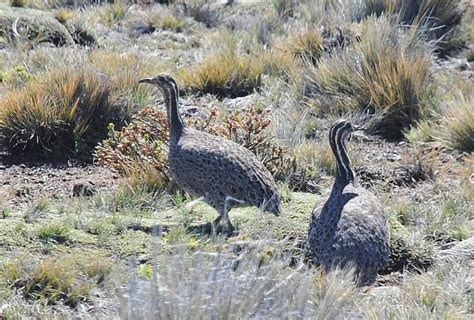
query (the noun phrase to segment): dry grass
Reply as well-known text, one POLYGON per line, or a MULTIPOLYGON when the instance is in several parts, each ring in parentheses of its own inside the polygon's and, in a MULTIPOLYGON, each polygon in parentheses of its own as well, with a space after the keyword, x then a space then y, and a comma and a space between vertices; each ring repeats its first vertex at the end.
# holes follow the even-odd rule
POLYGON ((265 69, 265 60, 261 57, 253 57, 248 55, 236 53, 235 49, 231 48, 223 52, 218 53, 206 59, 191 70, 183 72, 181 76, 185 89, 193 92, 208 93, 213 94, 221 98, 226 97, 238 97, 247 95, 259 89, 265 69))
POLYGON ((118 3, 107 4, 101 7, 100 9, 101 9, 99 13, 101 20, 106 26, 110 27, 115 25, 124 19, 126 13, 128 8, 127 4, 120 2, 116 2, 118 3))
POLYGON ((1 280, 22 293, 26 299, 42 301, 48 304, 58 303, 62 303, 73 307, 89 299, 93 286, 99 277, 103 280, 110 272, 112 268, 112 264, 110 260, 103 260, 103 263, 98 263, 93 259, 82 259, 78 256, 71 256, 60 259, 58 258, 50 257, 40 262, 27 261, 24 257, 4 263, 0 275, 1 280))
POLYGON ((285 259, 278 251, 268 252, 264 244, 242 243, 243 247, 234 254, 227 250, 220 249, 217 253, 207 252, 197 252, 191 255, 180 253, 160 257, 156 263, 151 265, 144 276, 133 279, 129 285, 118 294, 119 308, 117 312, 125 319, 147 319, 151 317, 164 317, 171 314, 179 318, 199 317, 223 317, 231 319, 261 317, 278 317, 285 313, 288 317, 303 318, 309 317, 324 318, 344 313, 343 308, 351 304, 350 299, 353 288, 350 279, 350 272, 337 272, 322 278, 312 270, 308 270, 302 265, 295 269, 287 268, 285 259))
POLYGON ((402 33, 390 23, 389 19, 385 17, 368 19, 362 25, 360 42, 356 43, 351 47, 322 59, 317 67, 308 65, 308 93, 318 100, 323 113, 333 113, 342 110, 354 110, 358 112, 368 112, 374 114, 368 126, 372 133, 381 134, 390 138, 400 137, 402 130, 421 118, 424 112, 422 99, 427 82, 430 66, 430 58, 419 39, 417 30, 412 30, 402 33))
POLYGON ((159 6, 159 7, 147 13, 147 17, 149 25, 154 29, 165 30, 170 30, 176 32, 182 32, 188 26, 189 22, 185 17, 169 7, 159 6))
POLYGON ((294 57, 303 61, 303 62, 308 61, 312 63, 312 64, 316 64, 323 53, 324 49, 324 40, 321 34, 318 30, 313 29, 309 29, 295 35, 287 44, 288 50, 294 57))
POLYGON ((443 111, 440 126, 440 133, 438 134, 438 138, 451 148, 461 151, 468 152, 474 152, 474 111, 473 107, 474 100, 472 94, 468 95, 459 94, 459 97, 448 105, 443 111))
POLYGON ((12 90, 4 97, 0 114, 0 131, 3 143, 10 151, 15 152, 35 154, 55 154, 66 152, 79 154, 88 152, 99 141, 105 137, 107 123, 113 122, 120 126, 129 116, 128 106, 114 101, 113 93, 116 89, 112 83, 93 72, 84 70, 61 70, 44 76, 27 84, 25 88, 12 90))

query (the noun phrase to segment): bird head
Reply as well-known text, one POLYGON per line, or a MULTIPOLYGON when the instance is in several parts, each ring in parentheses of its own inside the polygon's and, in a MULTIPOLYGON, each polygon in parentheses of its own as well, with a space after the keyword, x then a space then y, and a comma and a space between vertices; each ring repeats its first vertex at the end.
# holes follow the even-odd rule
POLYGON ((160 74, 156 76, 149 78, 143 78, 138 81, 138 83, 146 83, 151 84, 156 86, 162 91, 172 89, 176 91, 177 92, 178 91, 178 87, 176 82, 170 75, 166 74, 160 74))
POLYGON ((358 136, 363 137, 365 136, 364 132, 367 130, 362 126, 356 125, 345 119, 338 119, 332 126, 331 132, 336 133, 336 130, 340 134, 342 139, 345 140, 345 139, 349 139, 353 136, 358 136))

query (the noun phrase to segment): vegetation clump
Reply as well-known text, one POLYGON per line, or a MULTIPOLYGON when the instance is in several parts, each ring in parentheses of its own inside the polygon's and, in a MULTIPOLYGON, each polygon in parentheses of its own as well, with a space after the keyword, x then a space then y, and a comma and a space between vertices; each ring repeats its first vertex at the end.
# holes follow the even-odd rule
POLYGON ((24 88, 11 90, 1 101, 0 116, 0 138, 3 145, 12 153, 27 153, 31 155, 57 155, 63 153, 82 155, 87 155, 93 147, 107 135, 106 123, 114 123, 119 126, 129 117, 129 106, 123 104, 116 100, 114 84, 93 72, 85 70, 60 70, 65 72, 59 72, 48 74, 34 81, 28 82, 24 88))
POLYGON ((403 34, 390 23, 389 19, 383 18, 370 18, 362 24, 360 41, 345 49, 322 58, 317 66, 308 65, 308 71, 306 88, 307 94, 318 101, 322 113, 332 113, 352 111, 361 112, 367 112, 373 115, 369 124, 370 131, 384 136, 388 138, 401 138, 403 130, 421 118, 424 113, 423 97, 426 92, 426 87, 431 63, 429 54, 419 39, 419 33, 415 30, 411 30, 403 34))
POLYGON ((99 279, 101 283, 112 270, 112 265, 111 261, 107 259, 98 264, 94 259, 77 257, 73 255, 62 259, 53 257, 46 258, 42 261, 32 261, 28 262, 25 258, 19 258, 16 260, 10 260, 4 263, 0 272, 0 279, 8 284, 29 300, 44 302, 48 304, 57 304, 61 303, 71 307, 75 307, 79 304, 88 300, 92 291, 94 283, 99 279))

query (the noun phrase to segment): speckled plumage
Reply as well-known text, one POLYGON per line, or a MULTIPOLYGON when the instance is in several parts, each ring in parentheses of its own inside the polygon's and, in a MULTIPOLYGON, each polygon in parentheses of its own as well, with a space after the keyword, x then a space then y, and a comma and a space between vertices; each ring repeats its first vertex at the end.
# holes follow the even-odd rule
POLYGON ((159 75, 154 78, 143 79, 139 81, 154 84, 162 91, 167 108, 170 131, 170 142, 169 155, 170 169, 178 184, 187 192, 193 195, 204 197, 204 200, 219 212, 220 216, 216 219, 215 224, 219 223, 223 216, 227 219, 228 227, 233 230, 227 215, 228 211, 235 205, 254 205, 265 211, 277 214, 281 211, 279 195, 272 175, 257 158, 254 154, 242 146, 232 141, 197 130, 185 126, 178 112, 178 88, 176 83, 169 75, 159 75))
POLYGON ((336 179, 328 199, 319 206, 314 209, 309 228, 309 244, 313 261, 316 265, 321 265, 328 269, 338 266, 344 266, 348 263, 353 263, 358 273, 358 285, 368 285, 375 281, 377 273, 387 262, 390 254, 389 243, 389 234, 387 222, 382 205, 377 198, 364 188, 357 186, 344 145, 344 139, 350 135, 354 128, 347 120, 339 120, 332 127, 330 131, 330 143, 336 159, 337 167, 336 179))

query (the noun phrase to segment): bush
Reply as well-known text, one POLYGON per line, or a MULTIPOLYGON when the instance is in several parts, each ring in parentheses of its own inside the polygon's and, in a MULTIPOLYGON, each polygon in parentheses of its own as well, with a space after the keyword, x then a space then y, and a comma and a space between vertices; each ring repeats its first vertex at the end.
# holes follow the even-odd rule
POLYGON ((428 78, 430 65, 430 57, 419 38, 417 30, 411 30, 401 34, 397 27, 392 26, 386 17, 368 19, 362 25, 360 41, 340 51, 335 52, 329 56, 325 56, 316 67, 308 63, 307 73, 306 94, 318 101, 322 113, 346 111, 367 112, 373 115, 368 125, 370 132, 383 135, 388 138, 397 139, 402 137, 402 130, 421 118, 424 112, 422 99, 426 93, 426 86, 428 78))
POLYGON ((128 118, 129 111, 126 105, 115 100, 117 89, 112 82, 93 72, 82 70, 62 70, 44 76, 34 81, 28 82, 24 88, 11 90, 1 102, 0 115, 0 139, 10 152, 27 153, 31 155, 46 154, 58 155, 64 153, 87 156, 93 147, 106 136, 107 132, 106 124, 111 122, 120 125, 128 118))
MULTIPOLYGON (((170 180, 169 169, 167 157, 168 151, 168 125, 166 113, 161 111, 146 108, 133 117, 133 121, 121 131, 116 131, 113 126, 109 126, 109 138, 103 141, 96 149, 95 155, 98 164, 112 167, 122 174, 132 178, 132 181, 147 181, 151 183, 151 189, 156 190, 165 186, 170 180)), ((267 130, 270 123, 268 112, 252 106, 240 111, 234 111, 228 115, 218 116, 217 110, 213 109, 207 117, 187 120, 188 124, 199 129, 237 142, 256 154, 272 173, 276 173, 281 169, 286 160, 285 156, 286 152, 283 148, 275 142, 267 130)))

